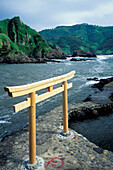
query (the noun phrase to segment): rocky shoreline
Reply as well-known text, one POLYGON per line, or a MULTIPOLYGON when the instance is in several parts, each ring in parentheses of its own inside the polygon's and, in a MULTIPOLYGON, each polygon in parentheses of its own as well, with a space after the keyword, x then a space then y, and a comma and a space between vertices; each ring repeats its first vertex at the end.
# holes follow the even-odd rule
MULTIPOLYGON (((78 168, 87 169, 94 169, 92 168, 99 169, 112 169, 113 167, 113 153, 109 151, 103 149, 88 141, 85 137, 70 129, 68 131, 73 133, 73 135, 70 139, 60 138, 59 139, 58 135, 62 130, 62 106, 60 106, 43 115, 42 115, 37 118, 36 125, 37 140, 36 145, 37 143, 36 152, 37 150, 37 155, 44 159, 45 164, 44 162, 45 169, 49 170, 53 170, 54 169, 53 164, 54 164, 61 169, 74 169, 78 168), (56 159, 52 162, 49 162, 52 158, 56 159), (46 115, 46 120, 45 118, 46 115)), ((27 159, 28 159, 29 151, 29 142, 28 135, 29 137, 28 127, 24 128, 24 129, 9 136, 4 138, 4 140, 0 142, 0 168, 1 170, 12 169, 19 170, 28 169, 24 166, 23 162, 27 159)), ((73 103, 74 104, 69 104, 69 109, 75 109, 77 105, 80 109, 81 105, 73 103)), ((90 103, 89 104, 91 107, 90 103)))
POLYGON ((94 88, 94 92, 87 97, 84 101, 84 102, 89 101, 91 101, 97 104, 109 104, 113 102, 113 85, 109 84, 113 82, 113 77, 105 79, 103 79, 97 80, 99 79, 95 77, 93 78, 89 78, 86 80, 90 80, 99 81, 99 82, 94 84, 93 86, 92 84, 92 88, 94 88))
POLYGON ((84 120, 98 118, 96 117, 108 115, 113 113, 113 103, 109 104, 98 104, 91 102, 82 102, 84 103, 79 103, 75 104, 75 108, 71 109, 71 111, 69 113, 69 119, 70 123, 72 121, 82 121, 84 120))
MULTIPOLYGON (((112 83, 113 81, 113 77, 105 79, 100 79, 99 82, 93 85, 92 88, 95 88, 94 93, 90 94, 83 102, 84 103, 75 104, 75 108, 70 111, 69 118, 70 121, 75 121, 73 120, 79 121, 77 120, 82 121, 88 119, 92 119, 97 117, 99 116, 103 116, 108 115, 113 113, 113 86, 109 83, 112 83)), ((88 78, 88 80, 93 80, 98 81, 98 78, 94 77, 95 78, 88 78)))
POLYGON ((12 52, 10 53, 5 56, 0 56, 0 64, 18 64, 33 63, 42 63, 55 62, 59 63, 61 62, 56 59, 58 59, 63 60, 67 58, 64 56, 58 57, 58 55, 55 59, 53 58, 42 57, 38 58, 33 57, 29 57, 22 52, 12 52))
POLYGON ((73 58, 69 61, 90 61, 95 59, 77 59, 73 58))
MULTIPOLYGON (((68 131, 73 134, 71 138, 59 138, 59 133, 62 132, 63 117, 62 112, 62 106, 59 106, 44 115, 38 116, 36 123, 36 139, 37 137, 36 147, 37 155, 44 159, 44 165, 45 169, 49 170, 53 170, 55 167, 59 167, 59 169, 97 169, 113 169, 113 152, 103 149, 97 146, 89 141, 83 136, 79 134, 71 129, 68 131)), ((0 143, 0 170, 12 169, 19 170, 28 169, 24 164, 24 160, 28 159, 29 151, 29 137, 28 126, 22 130, 4 138, 0 143)), ((76 119, 83 120, 87 118, 92 118, 103 115, 103 113, 110 114, 113 112, 113 103, 105 104, 99 104, 89 101, 86 102, 69 104, 69 122, 75 118, 76 119)))

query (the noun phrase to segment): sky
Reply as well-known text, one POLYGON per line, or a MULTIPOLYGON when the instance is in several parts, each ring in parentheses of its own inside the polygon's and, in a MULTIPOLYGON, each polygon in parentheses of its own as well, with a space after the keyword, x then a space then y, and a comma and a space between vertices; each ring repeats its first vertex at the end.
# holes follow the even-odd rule
POLYGON ((56 26, 69 25, 69 26, 84 23, 93 24, 91 25, 108 26, 113 25, 113 0, 0 0, 0 20, 6 19, 7 18, 11 19, 15 16, 19 16, 23 22, 24 23, 28 25, 38 31, 45 29, 55 28, 56 26))

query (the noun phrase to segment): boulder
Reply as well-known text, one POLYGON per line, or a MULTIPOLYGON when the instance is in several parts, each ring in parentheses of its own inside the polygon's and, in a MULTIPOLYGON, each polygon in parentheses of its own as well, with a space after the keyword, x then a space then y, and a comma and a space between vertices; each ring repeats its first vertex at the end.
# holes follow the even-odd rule
POLYGON ((30 58, 24 53, 19 51, 16 52, 12 51, 10 52, 6 55, 0 56, 0 63, 14 64, 15 62, 15 64, 22 63, 30 63, 31 62, 30 58))
POLYGON ((83 50, 74 50, 73 55, 72 53, 72 57, 96 57, 96 55, 90 52, 87 52, 83 50))
POLYGON ((88 81, 93 80, 94 81, 98 81, 98 78, 96 77, 92 77, 94 78, 87 78, 87 80, 90 80, 88 81))
POLYGON ((57 46, 57 45, 53 45, 52 44, 51 49, 48 53, 47 57, 50 59, 66 59, 65 55, 64 54, 60 48, 60 47, 57 46))

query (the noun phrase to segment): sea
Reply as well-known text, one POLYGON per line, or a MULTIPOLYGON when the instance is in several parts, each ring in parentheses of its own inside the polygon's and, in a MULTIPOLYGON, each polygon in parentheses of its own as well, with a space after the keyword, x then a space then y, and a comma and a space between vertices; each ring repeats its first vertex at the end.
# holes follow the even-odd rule
MULTIPOLYGON (((15 132, 20 130, 25 127, 28 123, 28 108, 16 113, 13 110, 13 105, 26 100, 27 95, 13 98, 8 96, 7 92, 4 91, 4 87, 11 86, 23 85, 54 77, 62 75, 74 70, 76 71, 74 78, 73 78, 68 81, 73 83, 73 87, 68 90, 68 103, 72 103, 76 102, 77 103, 81 102, 90 94, 95 90, 91 86, 99 81, 90 81, 86 79, 96 77, 99 79, 97 80, 109 78, 113 76, 113 55, 101 55, 96 58, 92 58, 92 60, 82 61, 70 61, 70 57, 65 60, 60 60, 60 63, 55 63, 51 62, 46 64, 37 64, 33 63, 27 64, 0 64, 0 140, 2 140, 5 136, 10 135, 15 132)), ((112 126, 113 118, 112 113, 111 115, 98 118, 95 120, 90 120, 82 122, 77 122, 72 124, 72 128, 78 132, 82 134, 88 138, 88 136, 93 136, 90 140, 98 145, 99 142, 99 145, 103 139, 105 144, 107 136, 104 141, 103 137, 104 132, 105 130, 105 135, 111 136, 109 140, 113 141, 113 124, 112 126), (92 139, 93 137, 99 139, 92 139), (97 140, 97 142, 94 141, 97 140)), ((36 110, 37 116, 42 115, 58 106, 62 105, 62 93, 56 95, 37 104, 36 105, 36 110)), ((43 93, 43 90, 36 93, 39 94, 43 93)), ((113 146, 111 150, 113 151, 113 146)))

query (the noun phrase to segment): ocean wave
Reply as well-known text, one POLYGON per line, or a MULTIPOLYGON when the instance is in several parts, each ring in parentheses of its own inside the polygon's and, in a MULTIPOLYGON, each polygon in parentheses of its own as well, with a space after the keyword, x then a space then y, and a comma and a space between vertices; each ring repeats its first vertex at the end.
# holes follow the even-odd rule
POLYGON ((89 81, 84 84, 86 85, 90 85, 100 83, 98 82, 102 79, 107 79, 113 77, 111 76, 104 76, 100 77, 97 77, 97 78, 96 82, 95 80, 87 80, 89 81))
POLYGON ((86 84, 86 86, 99 83, 99 81, 95 81, 91 80, 91 81, 86 82, 85 86, 86 84))
POLYGON ((2 120, 0 120, 0 124, 8 123, 12 123, 11 122, 5 121, 4 119, 4 121, 2 120))
POLYGON ((18 113, 20 111, 16 112, 11 113, 14 115, 18 113))
POLYGON ((70 62, 65 62, 64 64, 68 66, 70 65, 74 65, 70 62))
POLYGON ((1 116, 0 119, 7 118, 11 117, 8 115, 3 115, 5 116, 1 116))
POLYGON ((99 55, 96 57, 100 60, 105 60, 109 58, 113 58, 113 55, 99 55))
POLYGON ((101 76, 103 77, 99 77, 98 80, 103 79, 107 79, 113 77, 113 76, 101 76))
POLYGON ((67 57, 67 59, 65 60, 69 61, 74 57, 67 57))
POLYGON ((8 96, 8 94, 4 92, 4 93, 1 94, 3 95, 0 95, 0 100, 2 100, 8 96))

